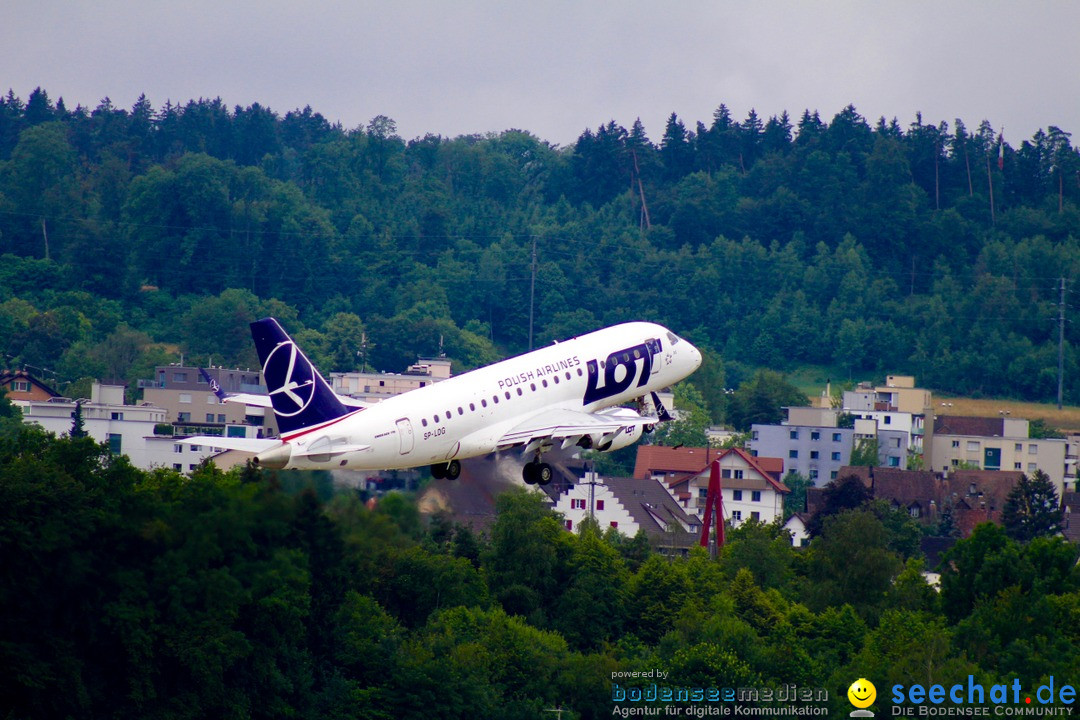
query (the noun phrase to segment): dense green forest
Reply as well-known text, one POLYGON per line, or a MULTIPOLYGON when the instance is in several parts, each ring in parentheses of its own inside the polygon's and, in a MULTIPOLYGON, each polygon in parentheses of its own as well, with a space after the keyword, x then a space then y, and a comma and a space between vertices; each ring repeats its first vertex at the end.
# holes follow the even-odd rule
MULTIPOLYGON (((217 364, 254 365, 245 322, 266 312, 279 316, 325 371, 367 366, 394 371, 441 348, 464 368, 528 349, 535 248, 535 344, 630 319, 659 320, 709 350, 714 367, 697 382, 739 384, 756 366, 784 370, 815 363, 855 376, 884 371, 916 374, 923 385, 958 393, 1051 400, 1056 392, 1060 284, 1065 278, 1065 315, 1075 315, 1080 269, 1080 157, 1067 132, 1053 126, 1016 146, 999 143, 991 124, 870 122, 849 105, 826 122, 817 112, 738 120, 721 104, 710 121, 689 125, 673 113, 657 142, 636 122, 629 130, 611 121, 585 131, 571 147, 557 147, 521 129, 485 136, 401 138, 387 116, 348 130, 308 108, 279 114, 258 104, 230 109, 220 98, 154 107, 144 96, 128 111, 103 100, 97 108, 68 108, 39 88, 25 102, 11 92, 0 99, 0 339, 8 364, 26 364, 60 387, 84 377, 135 379, 181 354, 217 364)), ((1080 403, 1080 324, 1066 324, 1066 399, 1080 403)))
POLYGON ((498 498, 498 516, 489 533, 478 534, 437 516, 423 523, 410 497, 392 492, 371 510, 354 490, 334 493, 325 479, 297 489, 295 473, 219 472, 211 464, 185 477, 169 469, 142 471, 88 439, 52 438, 20 421, 1 401, 0 460, 0 711, 4 718, 82 717, 111 718, 537 718, 560 706, 568 719, 612 717, 612 672, 662 669, 670 686, 779 688, 790 683, 827 690, 832 714, 850 711, 844 691, 858 677, 870 678, 878 687, 878 712, 885 712, 892 684, 1013 683, 1030 692, 1053 676, 1059 686, 1080 677, 1080 582, 1076 547, 1059 537, 1016 542, 997 526, 984 525, 948 555, 939 595, 920 576, 919 527, 905 514, 873 500, 828 516, 810 548, 793 550, 785 532, 750 522, 733 531, 716 561, 701 549, 672 561, 649 550, 648 542, 586 525, 568 534, 538 495, 514 490, 498 498))

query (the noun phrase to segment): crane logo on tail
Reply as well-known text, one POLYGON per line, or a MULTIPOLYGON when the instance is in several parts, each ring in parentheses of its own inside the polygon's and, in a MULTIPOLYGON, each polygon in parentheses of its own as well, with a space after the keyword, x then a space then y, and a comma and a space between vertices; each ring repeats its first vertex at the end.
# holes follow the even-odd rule
POLYGON ((270 352, 263 367, 263 375, 269 391, 274 410, 279 416, 290 417, 300 414, 309 406, 315 395, 315 373, 311 364, 290 339, 279 344, 270 352))

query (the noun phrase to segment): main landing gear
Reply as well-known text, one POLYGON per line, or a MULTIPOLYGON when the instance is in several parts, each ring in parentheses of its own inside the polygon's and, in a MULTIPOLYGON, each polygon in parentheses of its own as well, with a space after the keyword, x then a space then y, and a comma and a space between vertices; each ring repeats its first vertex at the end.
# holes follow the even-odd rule
POLYGON ((522 474, 524 482, 529 485, 538 484, 542 486, 549 484, 553 478, 553 471, 550 465, 542 462, 538 458, 533 461, 525 464, 523 467, 522 474))
POLYGON ((446 463, 434 464, 430 466, 431 476, 435 479, 444 479, 455 480, 460 476, 461 470, 461 465, 459 460, 454 459, 446 463))

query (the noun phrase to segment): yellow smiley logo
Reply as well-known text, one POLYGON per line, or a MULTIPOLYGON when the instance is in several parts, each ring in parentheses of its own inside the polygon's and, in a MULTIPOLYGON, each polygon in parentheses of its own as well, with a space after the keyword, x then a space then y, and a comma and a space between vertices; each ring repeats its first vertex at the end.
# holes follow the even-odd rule
POLYGON ((864 709, 870 706, 876 700, 876 688, 872 683, 864 678, 859 678, 848 689, 848 698, 853 706, 860 709, 864 709))

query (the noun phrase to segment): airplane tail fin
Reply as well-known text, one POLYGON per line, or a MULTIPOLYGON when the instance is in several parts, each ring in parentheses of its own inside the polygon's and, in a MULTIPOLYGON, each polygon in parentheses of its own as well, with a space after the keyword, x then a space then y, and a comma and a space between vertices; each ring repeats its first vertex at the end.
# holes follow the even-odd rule
POLYGON ((263 376, 282 435, 323 424, 356 411, 343 404, 335 392, 274 318, 266 318, 250 324, 251 332, 262 367, 263 376))

